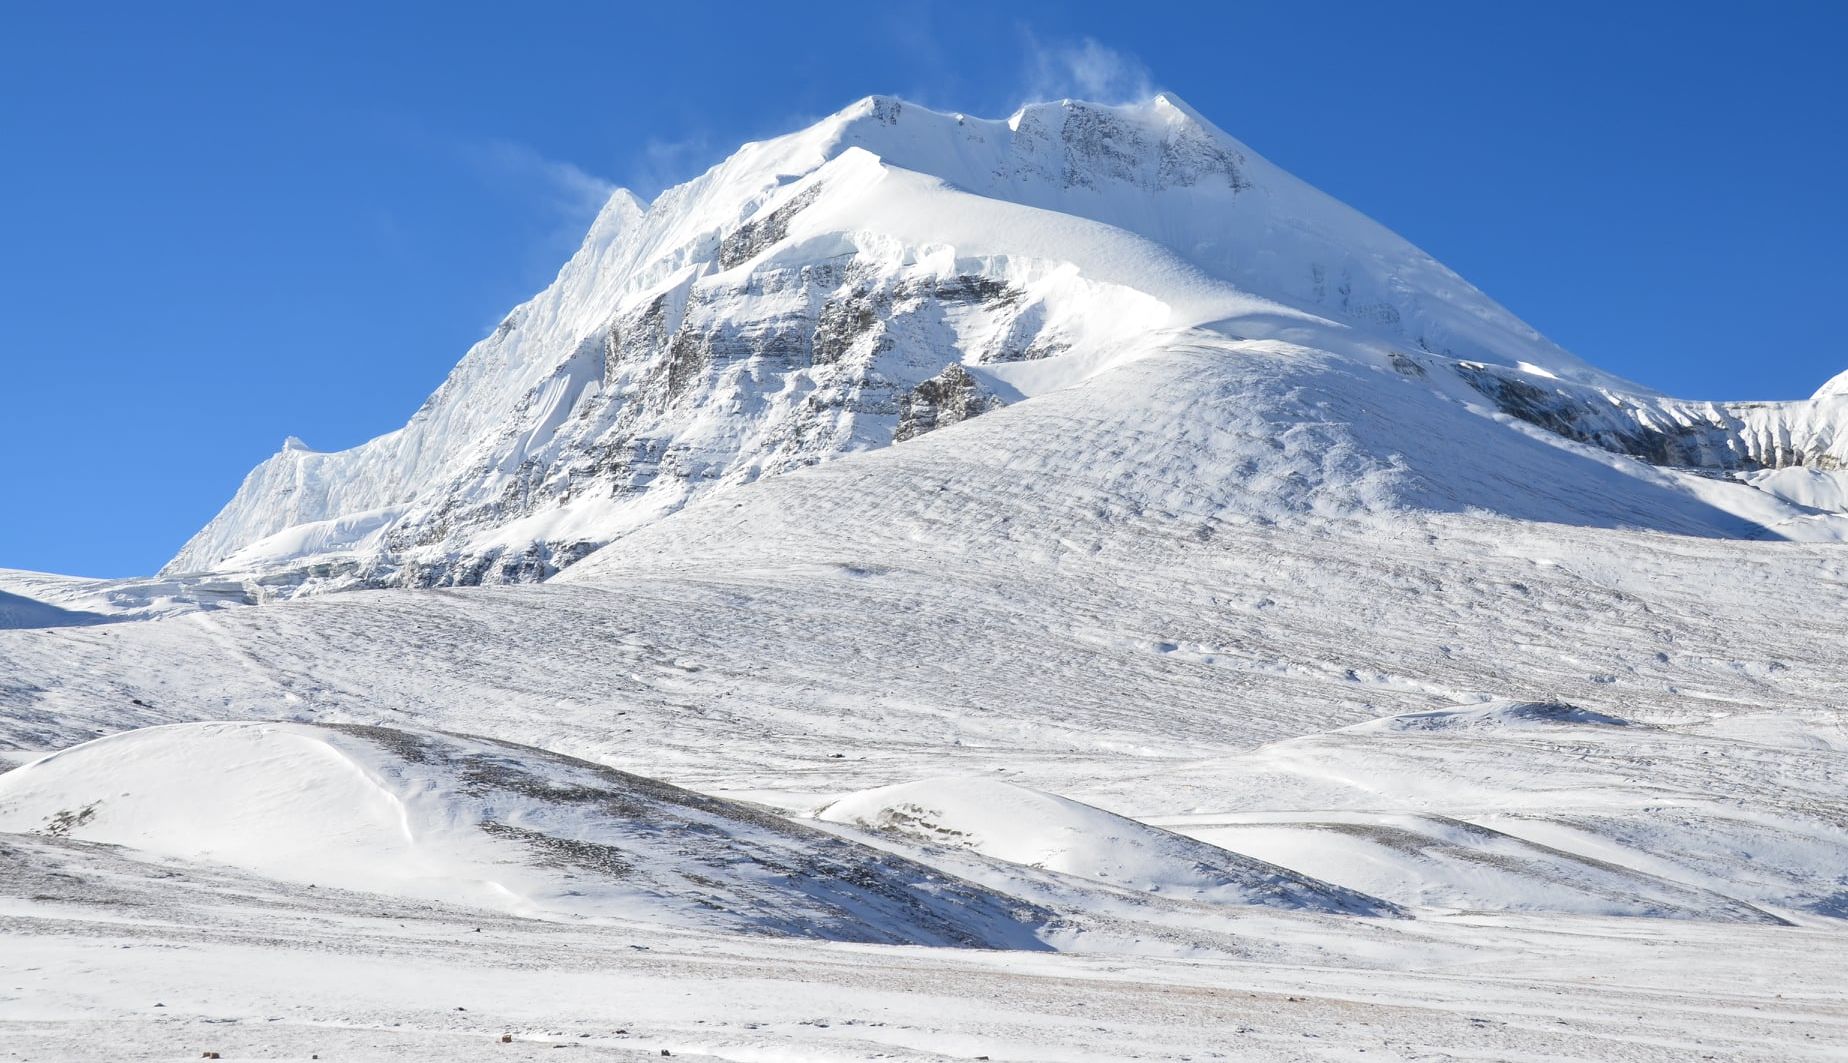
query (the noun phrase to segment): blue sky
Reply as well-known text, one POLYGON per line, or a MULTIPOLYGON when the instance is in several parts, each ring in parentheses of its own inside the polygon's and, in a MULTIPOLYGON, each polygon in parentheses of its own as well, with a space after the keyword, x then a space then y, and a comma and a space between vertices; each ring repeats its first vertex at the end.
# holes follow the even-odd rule
POLYGON ((1844 281, 1848 4, 1275 3, 935 4, 897 5, 340 4, 282 5, 12 5, 0 34, 0 440, 0 565, 100 576, 152 572, 231 495, 244 473, 293 433, 320 450, 349 446, 401 424, 473 341, 556 272, 606 189, 621 183, 649 195, 712 164, 740 142, 789 130, 873 91, 976 114, 1005 114, 1024 98, 1170 89, 1270 159, 1407 236, 1580 356, 1665 391, 1697 398, 1795 398, 1848 365, 1838 326, 1844 281))

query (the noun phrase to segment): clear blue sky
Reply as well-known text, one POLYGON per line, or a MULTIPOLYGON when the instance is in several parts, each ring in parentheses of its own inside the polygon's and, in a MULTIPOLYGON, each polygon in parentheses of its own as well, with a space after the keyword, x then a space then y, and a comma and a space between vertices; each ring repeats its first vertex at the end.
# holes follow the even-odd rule
POLYGON ((295 433, 320 450, 347 447, 402 423, 466 349, 513 305, 544 285, 569 251, 607 181, 650 194, 715 162, 740 141, 786 131, 870 92, 893 92, 934 106, 999 116, 1028 94, 1077 94, 1087 81, 1168 87, 1262 154, 1409 237, 1581 357, 1666 391, 1698 398, 1800 398, 1848 363, 1840 338, 1848 238, 1848 4, 1293 3, 960 5, 906 4, 585 4, 297 5, 11 4, 0 31, 0 565, 96 575, 150 573, 229 497, 246 471, 295 433))

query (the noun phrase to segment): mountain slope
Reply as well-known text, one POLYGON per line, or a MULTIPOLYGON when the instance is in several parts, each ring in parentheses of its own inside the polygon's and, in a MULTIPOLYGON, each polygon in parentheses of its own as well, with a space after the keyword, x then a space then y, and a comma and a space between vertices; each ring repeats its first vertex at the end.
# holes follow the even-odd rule
MULTIPOLYGON (((706 493, 909 439, 1004 406, 1033 401, 1170 346, 1178 335, 1240 359, 1248 351, 1222 342, 1267 340, 1422 377, 1453 397, 1660 464, 1710 464, 1725 470, 1837 462, 1843 404, 1690 411, 1581 364, 1404 240, 1284 173, 1169 96, 1117 108, 1071 101, 1029 106, 1002 122, 934 112, 888 98, 868 98, 801 132, 745 147, 704 175, 647 203, 616 193, 555 282, 475 347, 404 428, 346 452, 317 453, 296 440, 251 473, 231 503, 171 561, 168 575, 208 570, 243 576, 256 596, 355 586, 464 584, 537 580, 706 493), (1659 426, 1700 423, 1694 446, 1663 445, 1659 426)), ((1626 520, 1625 485, 1610 483, 1591 521, 1626 520)), ((1803 512, 1766 497, 1747 504, 1784 522, 1803 512)), ((1775 494, 1798 504, 1825 497, 1812 487, 1787 484, 1775 494)), ((1391 435, 1417 433, 1415 410, 1391 435)), ((1565 506, 1547 518, 1577 521, 1583 514, 1565 506)), ((1261 412, 1268 396, 1241 399, 1261 412)))

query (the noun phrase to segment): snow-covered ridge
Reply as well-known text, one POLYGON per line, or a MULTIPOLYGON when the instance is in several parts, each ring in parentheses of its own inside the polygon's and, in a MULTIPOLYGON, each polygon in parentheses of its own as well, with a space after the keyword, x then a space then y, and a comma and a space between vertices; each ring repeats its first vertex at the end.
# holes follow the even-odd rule
POLYGON ((1848 391, 1835 378, 1808 400, 1785 402, 1699 402, 1576 384, 1533 373, 1464 361, 1447 366, 1500 411, 1565 437, 1660 465, 1721 472, 1775 470, 1800 466, 1820 472, 1848 469, 1848 391))
POLYGON ((231 503, 181 550, 164 572, 264 572, 287 588, 535 580, 703 493, 887 444, 1079 381, 1147 350, 1166 331, 1206 325, 1243 336, 1354 334, 1603 386, 1617 383, 1576 361, 1401 238, 1284 173, 1168 95, 1122 108, 1071 101, 1032 105, 1001 121, 940 113, 888 98, 867 98, 801 132, 744 147, 707 173, 644 204, 626 191, 614 195, 556 281, 475 346, 405 427, 347 451, 320 454, 295 439, 251 473, 231 503))

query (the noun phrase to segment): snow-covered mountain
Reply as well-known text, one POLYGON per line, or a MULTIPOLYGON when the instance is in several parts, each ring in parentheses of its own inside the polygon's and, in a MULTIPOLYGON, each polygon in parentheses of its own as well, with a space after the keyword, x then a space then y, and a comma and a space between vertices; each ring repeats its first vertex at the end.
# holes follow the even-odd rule
POLYGON ((159 578, 100 581, 0 570, 0 937, 0 1044, 23 1029, 27 1056, 454 1057, 568 1047, 605 1058, 1351 1058, 1793 1059, 1841 1055, 1848 965, 1848 655, 1847 374, 1804 403, 1697 403, 1654 394, 1576 361, 1404 241, 1291 179, 1167 96, 1129 108, 1058 102, 988 122, 871 98, 803 132, 754 146, 648 206, 618 193, 559 280, 475 348, 404 429, 337 455, 289 442, 159 578))
MULTIPOLYGON (((755 144, 648 204, 618 191, 555 281, 476 345, 405 427, 345 452, 319 453, 292 437, 163 570, 167 577, 209 572, 241 577, 260 594, 367 586, 536 581, 707 493, 908 440, 1001 407, 1031 402, 1138 360, 1183 349, 1245 360, 1259 341, 1421 381, 1417 401, 1451 410, 1408 409, 1393 434, 1362 446, 1384 461, 1429 419, 1462 410, 1516 418, 1576 441, 1662 465, 1750 475, 1769 494, 1721 492, 1743 519, 1720 533, 1834 535, 1832 522, 1799 519, 1839 504, 1848 445, 1848 389, 1838 378, 1809 403, 1718 404, 1671 401, 1582 364, 1405 240, 1276 168, 1170 95, 1116 108, 1074 101, 1029 105, 1003 121, 939 113, 886 97, 869 97, 803 131, 755 144)), ((1648 505, 1607 484, 1593 520, 1653 526, 1648 505)), ((1288 387, 1227 397, 1261 415, 1287 400, 1288 387)), ((1295 486, 1304 500, 1333 487, 1316 476, 1295 486)), ((1553 499, 1551 518, 1578 522, 1585 513, 1553 499)), ((1536 445, 1507 432, 1501 450, 1536 445)), ((1415 490, 1394 503, 1424 504, 1415 490)))

